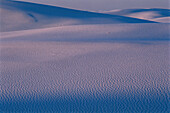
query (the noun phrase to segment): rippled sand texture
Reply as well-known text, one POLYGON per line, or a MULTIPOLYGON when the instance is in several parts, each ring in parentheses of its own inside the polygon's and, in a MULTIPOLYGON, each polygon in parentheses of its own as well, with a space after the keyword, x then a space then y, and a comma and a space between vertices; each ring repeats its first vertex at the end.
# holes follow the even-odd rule
MULTIPOLYGON (((145 20, 129 17, 110 14, 106 14, 69 9, 58 7, 22 2, 1 0, 0 9, 2 13, 1 19, 0 40, 0 82, 1 86, 0 105, 0 112, 5 113, 56 113, 125 113, 168 113, 168 103, 169 95, 168 86, 169 64, 169 24, 165 23, 157 23, 152 20, 145 20)), ((155 14, 161 14, 162 10, 151 12, 150 13, 140 10, 145 18, 155 18, 155 14)), ((161 19, 169 18, 169 15, 158 15, 161 19)), ((135 13, 133 17, 138 17, 139 13, 135 13)), ((134 11, 130 10, 130 14, 134 11)))
MULTIPOLYGON (((128 38, 124 35, 113 33, 115 24, 112 27, 111 34, 108 35, 107 28, 112 26, 105 26, 102 30, 102 26, 100 25, 93 29, 94 26, 80 26, 56 28, 46 29, 15 32, 7 32, 1 34, 1 80, 2 87, 1 88, 1 101, 2 111, 33 112, 104 112, 166 112, 168 108, 168 71, 169 57, 168 53, 169 43, 167 42, 166 33, 160 31, 158 38, 143 36, 142 40, 135 39, 134 37, 128 38), (113 39, 115 35, 123 37, 121 40, 113 39), (90 33, 86 28, 92 28, 94 33, 90 33), (98 38, 98 33, 103 37, 104 38, 98 38), (62 37, 63 35, 64 40, 58 40, 62 37), (102 32, 95 32, 99 30, 104 31, 102 32), (90 36, 89 40, 85 39, 90 36), (41 30, 45 32, 37 32, 41 30), (82 34, 81 38, 78 37, 82 34), (159 38, 165 36, 165 38, 159 38)), ((159 24, 159 28, 166 30, 166 25, 159 24)), ((139 25, 128 25, 129 30, 139 25)), ((117 25, 117 28, 126 29, 126 27, 119 27, 122 25, 117 25)), ((145 32, 152 32, 156 29, 151 29, 145 32)), ((140 34, 140 30, 133 33, 140 34)))

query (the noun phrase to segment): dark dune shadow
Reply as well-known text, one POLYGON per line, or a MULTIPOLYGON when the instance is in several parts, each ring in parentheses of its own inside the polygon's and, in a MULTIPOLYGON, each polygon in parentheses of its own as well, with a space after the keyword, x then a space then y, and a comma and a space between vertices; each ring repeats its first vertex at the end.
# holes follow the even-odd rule
POLYGON ((29 13, 26 14, 31 17, 35 22, 38 22, 38 20, 33 14, 29 13))
POLYGON ((109 38, 111 37, 107 38, 108 37, 100 38, 49 38, 51 37, 47 38, 39 37, 41 38, 34 38, 34 39, 29 37, 27 38, 17 37, 15 38, 2 38, 0 41, 3 42, 9 42, 7 41, 11 42, 9 41, 16 42, 14 41, 19 42, 24 42, 22 41, 26 42, 24 41, 29 42, 71 42, 86 43, 100 43, 104 42, 113 43, 141 43, 146 42, 144 43, 151 42, 157 42, 161 41, 162 42, 167 41, 165 42, 170 41, 170 39, 168 38, 149 38, 151 37, 145 38, 109 38))
POLYGON ((61 96, 51 96, 45 97, 47 96, 32 97, 32 99, 26 98, 28 99, 21 99, 15 100, 15 97, 8 98, 7 100, 3 100, 1 103, 1 108, 2 112, 63 112, 61 113, 68 112, 76 112, 74 113, 86 112, 88 113, 93 112, 97 113, 101 112, 101 113, 105 112, 109 113, 118 112, 139 112, 137 113, 145 112, 164 113, 168 112, 168 98, 167 94, 164 94, 158 95, 158 92, 151 92, 148 94, 145 93, 141 94, 133 94, 129 95, 123 94, 116 95, 103 94, 102 96, 98 96, 96 97, 93 95, 86 97, 74 95, 73 97, 69 96, 70 95, 65 96, 59 95, 61 96))
POLYGON ((24 2, 16 1, 2 1, 1 6, 1 7, 8 6, 14 7, 23 11, 28 12, 29 12, 29 14, 33 13, 38 14, 45 16, 49 18, 51 17, 56 18, 64 18, 81 19, 98 18, 102 18, 111 19, 123 22, 124 23, 156 23, 156 22, 145 20, 133 18, 121 16, 115 15, 105 14, 92 12, 76 10, 72 9, 63 8, 61 7, 51 6, 40 4, 24 2))

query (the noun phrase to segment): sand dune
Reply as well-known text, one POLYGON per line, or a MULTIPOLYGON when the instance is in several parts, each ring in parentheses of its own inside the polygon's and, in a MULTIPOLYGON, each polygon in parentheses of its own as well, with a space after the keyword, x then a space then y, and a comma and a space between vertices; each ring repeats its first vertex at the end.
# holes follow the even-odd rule
POLYGON ((167 106, 168 102, 167 96, 168 94, 168 49, 169 45, 168 40, 168 25, 164 24, 130 24, 117 25, 113 24, 114 25, 88 25, 66 26, 32 30, 28 30, 7 32, 1 33, 1 62, 2 104, 1 102, 2 111, 28 112, 166 112, 168 108, 167 106))
POLYGON ((78 113, 124 113, 128 112, 130 113, 147 112, 164 113, 168 112, 168 95, 169 53, 169 24, 155 23, 148 21, 121 16, 81 11, 57 7, 30 3, 9 1, 1 0, 2 22, 0 37, 0 79, 1 83, 0 108, 1 112, 12 112, 33 113, 37 112, 78 113))
POLYGON ((47 41, 68 42, 99 42, 122 41, 156 41, 156 40, 160 41, 164 41, 169 40, 169 25, 167 24, 153 24, 148 24, 111 24, 81 25, 67 26, 48 28, 38 29, 26 30, 18 31, 6 32, 2 32, 1 35, 1 41, 47 41))
POLYGON ((157 22, 166 23, 170 23, 170 9, 162 9, 155 8, 151 9, 132 9, 116 10, 109 11, 103 12, 109 14, 120 15, 130 17, 142 19, 153 21, 157 22))
POLYGON ((26 111, 33 112, 105 112, 166 112, 168 108, 168 97, 167 99, 168 91, 168 42, 156 42, 130 43, 76 43, 42 42, 7 42, 1 44, 1 78, 2 98, 1 103, 2 111, 7 112, 8 111, 22 112, 26 111))
POLYGON ((125 23, 152 23, 154 22, 144 20, 127 17, 115 15, 104 14, 91 12, 76 10, 59 7, 44 5, 32 3, 23 2, 15 1, 10 1, 2 0, 0 6, 2 15, 1 20, 1 31, 13 31, 26 29, 50 27, 56 26, 73 25, 92 24, 96 24, 125 23))

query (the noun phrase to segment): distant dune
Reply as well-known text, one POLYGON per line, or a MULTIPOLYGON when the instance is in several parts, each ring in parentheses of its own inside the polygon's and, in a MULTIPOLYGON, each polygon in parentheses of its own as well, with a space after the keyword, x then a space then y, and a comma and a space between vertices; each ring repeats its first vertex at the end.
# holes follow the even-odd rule
POLYGON ((10 1, 2 0, 0 6, 1 12, 3 16, 1 18, 1 31, 11 31, 36 28, 48 27, 59 26, 68 25, 97 24, 104 24, 123 23, 152 23, 154 22, 150 21, 138 19, 127 17, 115 15, 104 14, 91 12, 76 10, 59 7, 45 5, 32 3, 23 2, 15 1, 10 1))
POLYGON ((127 9, 119 10, 105 11, 104 13, 116 15, 118 15, 130 17, 142 19, 153 21, 164 23, 170 23, 170 9, 164 9, 156 8, 152 8, 150 9, 127 9))

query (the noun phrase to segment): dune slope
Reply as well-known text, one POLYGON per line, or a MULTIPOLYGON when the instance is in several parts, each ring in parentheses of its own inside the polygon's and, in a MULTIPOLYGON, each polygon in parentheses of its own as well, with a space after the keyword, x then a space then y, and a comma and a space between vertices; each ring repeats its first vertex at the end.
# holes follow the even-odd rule
POLYGON ((169 24, 156 23, 151 21, 136 19, 129 17, 83 11, 31 3, 1 0, 2 4, 0 6, 2 14, 0 40, 0 82, 1 86, 0 91, 0 112, 21 113, 36 113, 43 112, 56 113, 116 113, 164 113, 168 112, 168 96, 169 92, 168 88, 169 62, 169 24))
POLYGON ((154 22, 150 21, 138 19, 127 17, 122 16, 105 14, 90 12, 77 10, 64 8, 60 7, 44 5, 40 4, 31 3, 15 1, 10 1, 2 0, 0 5, 2 17, 1 18, 1 31, 13 31, 27 29, 47 27, 58 26, 68 25, 87 24, 101 24, 120 23, 152 23, 154 22))
POLYGON ((170 9, 162 9, 156 8, 153 8, 149 9, 132 9, 116 10, 109 11, 103 12, 109 14, 120 15, 130 17, 142 19, 149 20, 157 22, 166 23, 170 23, 170 9))
POLYGON ((113 24, 111 25, 84 25, 66 26, 50 28, 7 32, 1 33, 1 80, 2 87, 1 104, 3 112, 78 112, 105 112, 109 113, 114 112, 168 112, 168 105, 168 58, 169 36, 167 24, 113 24))

